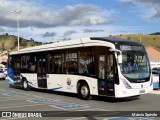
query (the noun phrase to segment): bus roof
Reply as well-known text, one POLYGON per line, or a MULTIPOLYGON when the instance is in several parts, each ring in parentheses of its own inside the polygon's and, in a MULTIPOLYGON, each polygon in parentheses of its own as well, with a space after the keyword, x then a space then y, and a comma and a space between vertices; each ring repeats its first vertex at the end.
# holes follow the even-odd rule
POLYGON ((11 52, 10 55, 20 54, 29 53, 39 52, 53 50, 63 49, 79 47, 90 46, 106 46, 111 48, 115 48, 115 44, 122 44, 139 45, 143 45, 137 42, 133 41, 132 41, 125 39, 121 39, 105 37, 93 37, 91 38, 87 38, 72 40, 66 41, 62 41, 54 43, 42 45, 28 48, 22 49, 18 51, 14 52, 11 52), (106 43, 108 44, 105 44, 106 43))
POLYGON ((142 45, 142 44, 136 41, 125 39, 116 38, 112 37, 92 37, 89 39, 94 40, 107 41, 112 43, 115 44, 124 44, 137 45, 142 45))

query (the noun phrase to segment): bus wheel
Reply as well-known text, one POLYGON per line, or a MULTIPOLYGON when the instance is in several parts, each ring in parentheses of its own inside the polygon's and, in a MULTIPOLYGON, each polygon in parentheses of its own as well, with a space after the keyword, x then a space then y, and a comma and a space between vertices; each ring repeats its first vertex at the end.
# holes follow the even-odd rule
POLYGON ((29 90, 28 83, 26 79, 23 81, 23 82, 22 86, 24 90, 27 90, 25 91, 29 90))
POLYGON ((80 83, 79 87, 78 88, 78 94, 80 98, 84 100, 88 100, 90 97, 90 91, 88 86, 87 83, 80 83))

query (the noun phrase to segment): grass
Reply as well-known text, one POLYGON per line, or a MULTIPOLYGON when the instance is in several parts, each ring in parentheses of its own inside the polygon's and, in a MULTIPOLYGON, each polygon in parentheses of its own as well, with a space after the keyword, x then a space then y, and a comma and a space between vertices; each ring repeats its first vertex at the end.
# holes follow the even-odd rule
MULTIPOLYGON (((0 49, 3 51, 16 51, 17 49, 17 44, 18 44, 17 40, 17 36, 9 35, 0 35, 0 49)), ((43 44, 41 42, 37 42, 32 40, 32 41, 25 39, 20 37, 20 49, 27 48, 25 47, 30 47, 39 45, 43 44)))
POLYGON ((121 38, 133 40, 140 42, 141 40, 141 44, 142 43, 146 46, 150 46, 160 51, 160 35, 152 35, 142 34, 144 35, 140 34, 128 34, 124 35, 119 35, 114 37, 119 38, 121 38))
MULTIPOLYGON (((128 34, 124 35, 120 35, 114 36, 112 37, 121 38, 133 40, 140 42, 140 41, 146 46, 150 46, 160 51, 160 35, 150 35, 144 34, 146 35, 138 34, 128 34)), ((13 51, 17 50, 17 36, 9 35, 0 35, 0 49, 4 51, 13 51)), ((43 43, 39 42, 33 40, 29 40, 22 38, 20 38, 20 49, 28 47, 37 46, 42 44, 43 43)))

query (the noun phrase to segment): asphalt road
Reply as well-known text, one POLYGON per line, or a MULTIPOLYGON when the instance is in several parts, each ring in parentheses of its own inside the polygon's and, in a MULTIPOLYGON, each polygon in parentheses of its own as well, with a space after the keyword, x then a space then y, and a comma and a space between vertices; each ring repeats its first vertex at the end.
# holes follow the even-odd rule
POLYGON ((156 117, 157 112, 159 116, 160 114, 160 91, 156 91, 151 94, 143 95, 140 96, 135 98, 136 97, 121 99, 116 99, 104 97, 99 97, 95 96, 94 95, 92 100, 81 100, 74 94, 63 93, 51 91, 39 90, 35 90, 25 91, 21 89, 17 89, 8 87, 7 81, 0 80, 0 111, 1 111, 0 115, 0 119, 5 120, 15 119, 15 120, 19 119, 23 119, 28 120, 28 119, 39 120, 53 120, 53 116, 55 120, 81 120, 79 119, 88 120, 95 120, 99 119, 106 120, 114 120, 135 119, 132 117, 121 117, 122 113, 124 115, 137 115, 136 120, 140 119, 143 120, 143 119, 148 120, 152 119, 153 120, 158 119, 156 120, 160 119, 156 117), (146 118, 148 117, 145 116, 150 113, 154 116, 146 118), (32 118, 36 116, 37 118, 32 118), (144 115, 145 117, 142 116, 144 115), (26 117, 31 117, 29 118, 26 117))

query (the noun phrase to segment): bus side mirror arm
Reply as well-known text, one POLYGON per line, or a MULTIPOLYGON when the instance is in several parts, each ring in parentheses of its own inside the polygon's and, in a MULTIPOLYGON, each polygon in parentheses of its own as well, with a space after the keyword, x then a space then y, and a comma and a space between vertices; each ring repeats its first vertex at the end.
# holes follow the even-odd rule
POLYGON ((122 52, 121 51, 117 49, 111 49, 113 48, 109 49, 109 50, 114 52, 118 52, 120 54, 117 54, 118 63, 120 63, 121 65, 122 61, 122 52))

